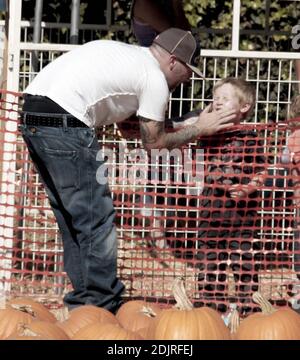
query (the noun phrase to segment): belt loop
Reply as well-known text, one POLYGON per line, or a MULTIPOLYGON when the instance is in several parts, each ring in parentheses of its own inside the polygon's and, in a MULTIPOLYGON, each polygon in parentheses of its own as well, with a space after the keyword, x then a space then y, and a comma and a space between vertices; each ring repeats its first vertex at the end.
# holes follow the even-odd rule
POLYGON ((27 127, 26 121, 27 117, 27 113, 25 113, 27 112, 23 113, 23 121, 24 129, 28 128, 27 127))
POLYGON ((88 143, 88 148, 90 148, 94 140, 96 135, 95 132, 95 128, 91 128, 91 130, 93 134, 92 138, 89 144, 88 143))
POLYGON ((67 115, 65 114, 63 114, 63 129, 66 133, 68 130, 67 115))

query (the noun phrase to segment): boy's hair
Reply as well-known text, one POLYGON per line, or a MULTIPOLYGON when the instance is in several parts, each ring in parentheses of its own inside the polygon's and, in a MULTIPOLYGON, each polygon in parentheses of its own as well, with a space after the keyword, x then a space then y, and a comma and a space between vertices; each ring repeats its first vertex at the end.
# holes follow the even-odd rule
POLYGON ((245 118, 249 116, 254 108, 256 95, 254 86, 249 82, 243 79, 239 78, 232 77, 228 77, 218 81, 215 85, 213 89, 214 93, 216 89, 225 84, 229 84, 233 86, 236 92, 238 97, 241 104, 249 104, 250 106, 249 110, 244 114, 243 118, 245 118))
POLYGON ((290 108, 289 117, 291 118, 295 118, 300 117, 300 95, 297 95, 292 101, 290 108))

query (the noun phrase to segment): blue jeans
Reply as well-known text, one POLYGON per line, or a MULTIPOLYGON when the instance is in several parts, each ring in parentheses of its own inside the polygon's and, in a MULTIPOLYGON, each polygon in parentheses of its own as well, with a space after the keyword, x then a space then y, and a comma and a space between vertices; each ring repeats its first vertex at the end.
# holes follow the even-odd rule
POLYGON ((117 278, 117 242, 116 229, 114 224, 115 212, 108 184, 102 185, 96 181, 96 171, 104 161, 96 161, 96 156, 99 149, 99 145, 93 129, 87 128, 33 126, 22 124, 20 129, 29 150, 30 155, 43 182, 59 227, 62 237, 64 252, 64 268, 70 279, 74 290, 67 294, 64 299, 65 304, 70 308, 86 304, 90 304, 105 308, 113 312, 119 307, 124 286, 117 278))

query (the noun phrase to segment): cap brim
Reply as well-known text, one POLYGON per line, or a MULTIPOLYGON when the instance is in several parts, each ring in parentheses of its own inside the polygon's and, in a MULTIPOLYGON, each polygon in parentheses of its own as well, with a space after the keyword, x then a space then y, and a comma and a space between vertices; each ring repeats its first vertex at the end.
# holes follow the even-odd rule
POLYGON ((196 74, 201 78, 205 79, 204 75, 202 74, 198 68, 187 63, 185 64, 196 74))

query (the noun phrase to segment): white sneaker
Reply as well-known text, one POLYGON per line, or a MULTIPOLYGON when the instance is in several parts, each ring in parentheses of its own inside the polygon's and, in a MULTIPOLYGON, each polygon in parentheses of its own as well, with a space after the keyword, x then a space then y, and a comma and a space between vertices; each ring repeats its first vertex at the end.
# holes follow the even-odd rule
POLYGON ((294 284, 291 292, 296 295, 294 295, 287 301, 291 303, 293 309, 299 313, 300 313, 300 284, 294 284))

